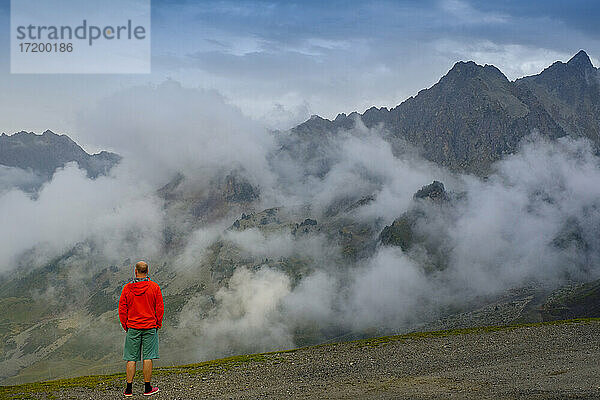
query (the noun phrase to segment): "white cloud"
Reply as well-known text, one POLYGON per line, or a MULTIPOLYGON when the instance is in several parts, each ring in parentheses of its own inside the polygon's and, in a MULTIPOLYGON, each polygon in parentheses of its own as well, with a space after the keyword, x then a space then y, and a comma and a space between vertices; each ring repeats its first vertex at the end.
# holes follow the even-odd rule
POLYGON ((217 171, 226 172, 243 166, 245 175, 253 184, 268 183, 266 156, 272 145, 272 139, 261 125, 243 115, 239 109, 226 103, 225 99, 217 92, 183 87, 177 81, 166 81, 156 86, 146 85, 125 89, 105 99, 95 108, 82 115, 79 128, 90 140, 115 148, 135 166, 140 177, 156 182, 163 182, 178 171, 186 171, 190 176, 213 177, 217 171))
POLYGON ((180 333, 186 332, 197 346, 197 356, 203 359, 226 354, 244 353, 288 348, 293 345, 292 335, 287 324, 282 320, 280 312, 281 303, 290 290, 290 279, 282 272, 264 267, 256 271, 240 268, 236 270, 227 287, 220 289, 215 296, 216 306, 206 318, 202 318, 198 308, 203 299, 197 298, 187 303, 180 315, 180 333))
POLYGON ((77 243, 93 240, 97 250, 110 260, 120 261, 137 253, 152 255, 160 249, 160 240, 162 232, 162 215, 159 202, 154 198, 150 188, 136 183, 119 167, 113 176, 102 176, 94 180, 87 179, 85 171, 79 169, 72 163, 56 172, 52 180, 44 185, 35 200, 17 188, 0 195, 0 213, 3 223, 0 227, 0 265, 3 271, 14 269, 20 255, 27 250, 35 249, 40 264, 67 251, 77 243))
POLYGON ((472 60, 481 65, 490 64, 497 67, 511 80, 538 73, 549 66, 557 60, 564 60, 565 62, 573 55, 565 52, 559 52, 555 50, 516 44, 500 44, 485 40, 476 40, 468 43, 464 42, 460 42, 450 39, 442 39, 435 42, 435 47, 438 52, 456 60, 472 60))

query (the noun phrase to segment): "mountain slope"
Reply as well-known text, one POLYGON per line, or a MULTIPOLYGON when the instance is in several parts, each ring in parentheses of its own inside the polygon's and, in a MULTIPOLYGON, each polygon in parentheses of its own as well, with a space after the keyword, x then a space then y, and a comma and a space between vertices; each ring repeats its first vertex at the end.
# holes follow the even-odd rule
MULTIPOLYGON (((597 376, 600 371, 597 343, 600 326, 598 320, 579 320, 553 323, 417 333, 297 349, 292 351, 239 356, 196 364, 158 368, 153 375, 153 382, 161 388, 159 396, 164 399, 199 398, 272 399, 291 398, 314 399, 396 399, 400 398, 423 399, 443 398, 486 399, 508 398, 517 399, 598 398, 597 376)), ((124 374, 94 376, 0 388, 0 398, 49 398, 62 399, 77 398, 112 399, 119 397, 124 386, 124 374)), ((134 382, 134 394, 141 393, 142 381, 139 373, 134 382)))
POLYGON ((538 75, 511 82, 493 65, 480 66, 472 62, 459 62, 437 83, 430 88, 421 91, 392 109, 372 107, 363 113, 340 114, 332 121, 315 116, 291 130, 291 134, 300 137, 322 137, 328 133, 351 128, 358 117, 369 128, 380 127, 389 133, 389 138, 400 138, 419 149, 426 159, 454 170, 486 175, 492 163, 500 159, 503 155, 516 152, 519 140, 535 130, 552 139, 567 135, 584 136, 599 146, 600 118, 600 87, 597 69, 593 67, 586 53, 581 51, 567 63, 557 62, 538 75))
POLYGON ((30 170, 48 179, 53 175, 54 171, 69 162, 76 161, 81 168, 86 170, 89 177, 93 178, 107 173, 120 159, 119 155, 104 151, 97 154, 90 155, 66 135, 58 135, 48 130, 39 135, 22 131, 9 136, 5 134, 0 135, 0 165, 30 170))
POLYGON ((588 55, 582 50, 566 63, 558 61, 537 75, 527 77, 520 79, 515 82, 518 87, 525 87, 532 91, 547 111, 566 133, 575 136, 581 136, 589 138, 596 146, 600 145, 600 71, 592 65, 588 55))

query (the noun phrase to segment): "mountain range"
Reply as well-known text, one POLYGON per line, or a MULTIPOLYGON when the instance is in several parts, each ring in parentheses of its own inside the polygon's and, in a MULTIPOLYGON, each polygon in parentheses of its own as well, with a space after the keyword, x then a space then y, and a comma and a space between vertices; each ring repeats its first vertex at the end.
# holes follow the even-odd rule
POLYGON ((114 165, 122 159, 116 154, 105 151, 90 155, 66 135, 58 135, 48 130, 39 135, 23 131, 10 135, 0 134, 0 165, 28 170, 48 180, 53 175, 57 168, 63 167, 67 162, 77 162, 80 168, 86 170, 88 177, 93 178, 107 174, 114 165))
POLYGON ((430 88, 422 90, 415 96, 390 109, 373 107, 360 114, 356 112, 339 114, 333 121, 315 116, 292 129, 293 134, 303 137, 317 137, 352 128, 358 119, 368 128, 380 127, 389 133, 388 140, 401 139, 415 146, 426 159, 455 171, 467 172, 483 175, 488 173, 492 164, 507 154, 515 152, 521 139, 535 131, 550 138, 558 138, 563 136, 586 137, 596 146, 600 146, 600 73, 592 64, 586 52, 581 50, 566 63, 558 61, 537 75, 525 77, 512 82, 494 65, 479 65, 471 61, 456 63, 449 72, 430 88))
MULTIPOLYGON (((416 147, 425 158, 451 170, 485 175, 493 163, 507 154, 515 152, 521 139, 535 131, 552 139, 567 136, 588 138, 596 147, 600 146, 600 71, 595 68, 586 52, 581 50, 566 63, 557 61, 537 75, 527 76, 512 82, 494 65, 479 65, 473 62, 457 62, 448 73, 430 88, 422 90, 395 107, 371 107, 364 112, 340 113, 332 121, 316 115, 290 130, 291 135, 283 140, 316 140, 315 147, 324 136, 354 127, 358 119, 368 128, 381 127, 389 140, 400 139, 416 147)), ((77 162, 92 178, 105 173, 121 159, 117 154, 104 151, 93 155, 87 153, 67 136, 47 131, 40 135, 24 132, 8 135, 0 134, 0 165, 32 170, 48 178, 56 169, 71 161, 77 162)))
MULTIPOLYGON (((359 213, 377 201, 377 177, 357 196, 328 198, 323 212, 316 213, 308 204, 270 204, 267 209, 260 200, 265 188, 255 187, 239 170, 233 169, 207 178, 208 184, 198 189, 188 171, 181 171, 155 193, 166 222, 161 237, 163 254, 153 262, 152 278, 160 282, 166 303, 166 319, 161 338, 167 356, 160 362, 180 364, 197 360, 194 348, 200 329, 185 318, 196 315, 198 324, 223 317, 215 310, 220 301, 230 307, 223 312, 236 321, 245 320, 231 294, 240 281, 232 281, 236 271, 249 271, 247 277, 262 269, 284 272, 292 288, 318 270, 341 274, 340 286, 379 250, 419 263, 418 279, 432 279, 451 266, 450 238, 459 214, 466 209, 467 195, 446 187, 442 181, 422 182, 409 189, 413 195, 407 207, 387 219, 359 213), (205 241, 201 251, 192 247, 193 267, 181 267, 189 241, 205 241), (246 239, 255 252, 239 244, 246 239)), ((327 149, 347 139, 346 133, 363 126, 388 143, 395 155, 414 148, 425 159, 453 172, 475 174, 478 182, 484 182, 499 160, 518 151, 522 139, 536 132, 551 141, 564 137, 587 138, 598 153, 600 145, 600 74, 583 50, 565 63, 557 62, 536 75, 510 81, 497 67, 459 61, 436 84, 392 108, 371 108, 362 113, 339 114, 333 121, 316 116, 276 137, 279 145, 269 161, 294 160, 292 170, 308 183, 302 190, 317 191, 312 185, 328 174, 337 161, 327 149)), ((12 273, 0 274, 0 378, 4 384, 121 369, 119 353, 122 342, 115 308, 123 283, 130 277, 132 260, 109 261, 96 253, 93 240, 84 239, 37 269, 29 267, 27 256, 12 273)), ((431 293, 416 293, 419 314, 393 333, 429 328, 438 329, 600 316, 600 281, 580 281, 569 275, 570 283, 561 287, 522 285, 488 296, 472 296, 431 311, 419 308, 431 293)), ((77 162, 92 179, 109 172, 121 156, 107 152, 90 155, 67 136, 47 131, 40 135, 24 132, 0 136, 0 165, 34 172, 47 180, 67 162, 77 162)), ((289 332, 295 345, 318 344, 331 338, 352 339, 387 332, 375 322, 366 328, 344 328, 325 318, 316 322, 299 319, 289 332)), ((550 249, 564 249, 586 257, 571 259, 571 264, 583 263, 591 269, 596 259, 589 258, 598 249, 597 228, 587 229, 582 219, 570 218, 559 233, 548 234, 550 249)), ((257 317, 238 331, 217 331, 209 344, 216 343, 208 357, 271 349, 260 336, 254 339, 263 346, 252 347, 236 336, 261 325, 261 314, 250 309, 251 317, 257 317)), ((561 200, 536 187, 524 212, 534 214, 561 200)), ((245 296, 271 289, 269 284, 242 291, 245 296)), ((277 319, 268 333, 277 332, 285 323, 277 319)), ((411 285, 391 288, 393 293, 411 290, 411 285)), ((259 297, 249 307, 260 308, 266 300, 259 297)), ((332 284, 310 298, 336 290, 332 284)), ((594 209, 587 207, 586 218, 594 222, 594 209)), ((393 279, 399 272, 392 268, 384 278, 393 279)), ((36 260, 34 248, 25 255, 36 260)), ((532 236, 546 234, 531 228, 532 236)), ((500 238, 510 243, 505 231, 500 238)))

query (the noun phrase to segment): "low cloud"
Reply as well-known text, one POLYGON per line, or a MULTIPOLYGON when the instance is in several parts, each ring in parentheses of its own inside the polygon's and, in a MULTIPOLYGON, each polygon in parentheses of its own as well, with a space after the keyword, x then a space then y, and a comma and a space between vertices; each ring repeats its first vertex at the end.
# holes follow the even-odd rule
POLYGON ((101 101, 97 107, 82 115, 79 129, 86 134, 86 139, 98 145, 114 149, 127 158, 141 179, 156 183, 165 183, 177 172, 185 172, 191 179, 208 178, 223 170, 227 172, 233 169, 243 169, 245 177, 257 185, 269 185, 265 156, 272 148, 272 138, 260 124, 242 114, 238 108, 229 104, 218 92, 209 90, 185 88, 175 81, 167 81, 156 86, 140 86, 126 89, 101 101))
MULTIPOLYGON (((463 306, 478 296, 499 295, 508 289, 536 285, 552 288, 573 280, 582 282, 600 276, 600 191, 595 183, 600 181, 600 161, 589 142, 564 138, 554 143, 535 134, 524 141, 519 152, 497 163, 494 172, 486 179, 455 174, 448 189, 457 193, 453 205, 425 208, 426 218, 415 228, 427 233, 429 240, 442 244, 447 268, 432 272, 424 268, 423 259, 418 252, 404 252, 398 247, 378 246, 371 255, 334 269, 335 257, 323 257, 315 265, 315 269, 298 281, 290 282, 284 272, 263 267, 257 271, 237 269, 228 288, 221 291, 212 316, 199 322, 202 327, 197 346, 205 351, 215 340, 222 349, 222 337, 227 337, 244 351, 270 350, 293 345, 294 332, 311 327, 337 327, 337 332, 393 332, 405 330, 440 317, 449 306, 463 306), (275 341, 256 341, 257 334, 254 329, 246 342, 243 335, 230 337, 241 325, 261 330, 266 337, 279 336, 275 341), (262 291, 259 302, 247 298, 252 307, 242 307, 246 295, 260 288, 273 287, 262 291), (249 324, 259 315, 260 324, 249 324), (237 304, 236 313, 231 312, 231 304, 237 304), (216 327, 214 332, 208 328, 212 323, 216 327)), ((379 208, 387 204, 378 197, 383 193, 404 189, 404 200, 399 196, 400 207, 375 212, 371 204, 364 205, 355 212, 366 220, 384 218, 389 223, 412 205, 410 195, 436 170, 427 170, 427 162, 413 170, 378 145, 375 139, 370 151, 347 151, 355 156, 340 160, 329 173, 342 176, 340 169, 357 181, 375 182, 379 208), (378 165, 360 164, 372 154, 377 154, 378 165), (403 166, 401 170, 390 168, 400 178, 394 179, 386 166, 403 166)), ((299 247, 286 235, 266 236, 256 230, 226 234, 241 248, 250 249, 255 257, 288 256, 299 247)), ((323 244, 305 242, 304 254, 318 254, 323 244)), ((327 198, 332 200, 339 189, 345 196, 350 188, 324 184, 320 189, 330 187, 332 191, 327 198)), ((184 322, 194 313, 189 307, 181 317, 184 322)), ((325 175, 321 182, 332 182, 335 178, 325 175)), ((358 184, 351 186, 362 193, 363 186, 358 184)))
POLYGON ((0 195, 16 188, 25 192, 32 192, 44 182, 45 178, 33 172, 14 167, 9 167, 0 165, 0 195))
POLYGON ((229 354, 254 352, 258 349, 288 348, 293 346, 293 338, 287 323, 282 317, 280 309, 282 300, 290 291, 290 280, 284 272, 264 267, 254 271, 243 268, 237 269, 231 278, 227 287, 221 288, 215 295, 215 306, 203 319, 198 312, 203 298, 192 299, 181 312, 179 329, 194 337, 194 342, 201 340, 203 344, 195 348, 198 357, 206 358, 229 354))
POLYGON ((19 256, 28 251, 34 251, 38 266, 70 249, 76 244, 91 240, 111 260, 122 260, 134 254, 153 254, 160 246, 162 217, 159 204, 153 196, 151 188, 138 185, 129 177, 121 175, 121 170, 118 166, 113 175, 100 177, 94 180, 87 179, 85 170, 79 169, 75 163, 70 163, 55 173, 51 181, 44 184, 34 197, 18 189, 13 189, 0 195, 0 212, 2 221, 0 247, 0 264, 4 272, 13 268, 18 264, 19 256))

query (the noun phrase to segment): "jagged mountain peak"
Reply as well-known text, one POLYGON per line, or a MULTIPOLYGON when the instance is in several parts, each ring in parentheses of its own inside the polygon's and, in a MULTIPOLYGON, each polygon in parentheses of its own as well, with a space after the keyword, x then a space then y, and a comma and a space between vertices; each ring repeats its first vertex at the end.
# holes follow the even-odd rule
POLYGON ((336 117, 334 121, 339 121, 347 118, 347 117, 346 113, 339 113, 336 117))
POLYGON ((464 77, 473 76, 477 74, 479 68, 483 67, 479 65, 472 61, 459 61, 454 64, 452 68, 448 71, 444 78, 453 77, 464 77))
POLYGON ((480 68, 482 68, 482 66, 477 64, 473 61, 457 61, 449 71, 448 73, 469 71, 470 72, 475 71, 480 68))
POLYGON ((585 76, 596 71, 596 69, 593 65, 588 55, 584 50, 581 50, 576 54, 567 62, 557 61, 538 74, 518 79, 517 81, 525 81, 538 78, 539 77, 550 77, 554 79, 577 77, 585 76))
POLYGON ((567 65, 574 67, 580 68, 581 69, 594 69, 593 65, 588 55, 584 50, 581 50, 571 58, 567 63, 567 65))
POLYGON ((596 146, 600 146, 600 73, 592 64, 588 55, 585 51, 581 50, 566 63, 559 61, 554 63, 539 74, 519 79, 515 82, 518 86, 526 87, 535 94, 543 106, 552 116, 566 134, 586 137, 592 141, 596 146))
POLYGON ((46 130, 40 135, 35 134, 37 133, 31 132, 30 133, 30 134, 43 137, 44 138, 51 140, 58 139, 56 140, 61 140, 71 142, 75 145, 79 146, 72 138, 65 134, 55 133, 54 131, 50 130, 46 130))
MULTIPOLYGON (((359 117, 367 128, 382 127, 390 139, 401 139, 414 146, 427 159, 456 171, 464 171, 484 175, 488 173, 493 163, 505 155, 517 151, 520 139, 536 130, 552 139, 568 135, 588 137, 596 146, 600 146, 600 75, 585 51, 581 50, 567 63, 558 61, 538 74, 518 79, 512 82, 494 65, 480 65, 472 61, 459 61, 435 84, 391 109, 372 107, 360 115, 355 112, 348 114, 341 113, 332 121, 313 118, 293 128, 292 132, 306 138, 314 138, 320 140, 330 134, 353 127, 359 117)), ((314 141, 311 154, 320 154, 315 150, 320 142, 314 141)))
POLYGON ((487 64, 483 65, 478 64, 473 61, 459 61, 449 70, 445 77, 457 77, 461 79, 477 77, 485 77, 483 76, 505 79, 503 80, 507 80, 504 74, 496 67, 492 65, 487 64))

